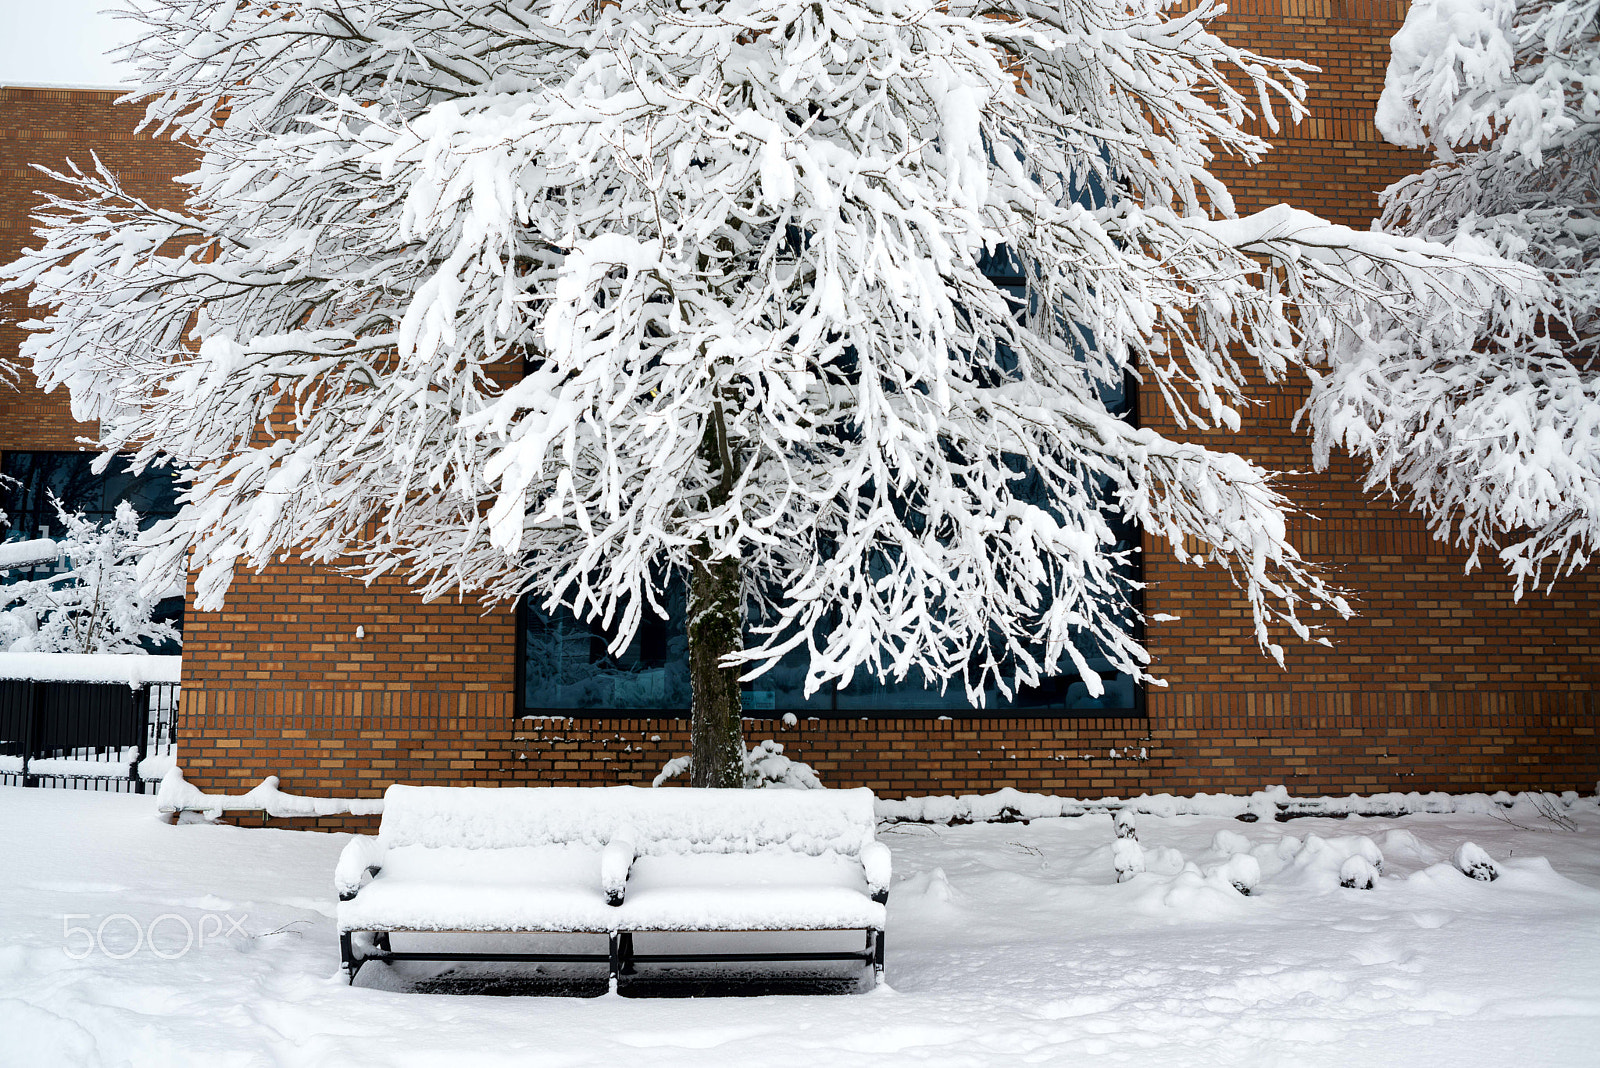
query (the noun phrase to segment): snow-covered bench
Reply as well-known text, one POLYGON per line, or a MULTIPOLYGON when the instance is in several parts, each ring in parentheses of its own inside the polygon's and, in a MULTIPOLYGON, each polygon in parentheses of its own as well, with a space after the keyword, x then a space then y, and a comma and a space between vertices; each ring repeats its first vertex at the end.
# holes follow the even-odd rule
POLYGON ((866 789, 813 791, 604 788, 459 788, 392 786, 387 790, 379 835, 351 840, 336 866, 341 957, 350 982, 366 960, 509 960, 607 963, 612 985, 636 965, 740 961, 861 960, 881 981, 890 862, 888 848, 875 840, 874 796, 866 789), (633 936, 641 932, 863 931, 865 948, 846 952, 633 953, 633 936), (608 936, 607 954, 400 952, 391 949, 389 935, 402 932, 588 933, 608 936))

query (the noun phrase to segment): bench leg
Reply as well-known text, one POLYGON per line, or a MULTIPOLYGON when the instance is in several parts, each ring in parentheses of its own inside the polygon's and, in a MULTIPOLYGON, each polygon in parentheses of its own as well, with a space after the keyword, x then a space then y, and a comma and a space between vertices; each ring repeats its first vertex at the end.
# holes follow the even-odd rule
POLYGON ((634 949, 632 932, 625 932, 620 934, 619 952, 620 956, 620 975, 632 975, 636 973, 636 964, 633 959, 634 949))
POLYGON ((352 985, 362 963, 356 956, 354 950, 352 932, 340 932, 340 943, 341 965, 347 976, 347 985, 352 985))
POLYGON ((618 994, 620 968, 620 934, 613 930, 609 935, 608 954, 609 958, 608 983, 609 994, 618 994))
POLYGON ((879 986, 883 984, 885 953, 885 931, 879 930, 868 933, 872 943, 874 986, 879 986))

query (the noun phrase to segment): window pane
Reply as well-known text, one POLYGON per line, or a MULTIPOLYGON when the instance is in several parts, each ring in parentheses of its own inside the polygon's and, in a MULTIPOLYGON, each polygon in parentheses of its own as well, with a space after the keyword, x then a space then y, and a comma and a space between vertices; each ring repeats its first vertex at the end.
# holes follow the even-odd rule
POLYGON ((616 656, 609 651, 606 628, 580 620, 565 607, 549 614, 526 599, 520 612, 525 706, 529 709, 622 711, 627 710, 687 712, 690 702, 683 588, 675 585, 666 592, 669 621, 658 618, 648 610, 628 647, 616 656))

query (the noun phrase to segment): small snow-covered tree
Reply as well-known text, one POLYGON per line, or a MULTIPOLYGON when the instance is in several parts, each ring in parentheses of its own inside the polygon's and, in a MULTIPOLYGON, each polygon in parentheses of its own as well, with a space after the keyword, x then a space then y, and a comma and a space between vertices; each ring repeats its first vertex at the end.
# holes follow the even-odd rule
POLYGON ((1253 610, 1258 641, 1281 661, 1279 624, 1307 638, 1306 606, 1348 607, 1286 539, 1286 507, 1267 472, 1238 455, 1167 437, 1113 415, 1107 398, 1132 375, 1156 386, 1180 422, 1238 427, 1248 360, 1274 380, 1363 334, 1454 344, 1497 297, 1500 262, 1419 240, 1355 232, 1283 206, 1241 219, 1208 165, 1218 152, 1256 160, 1269 146, 1242 128, 1251 114, 1303 113, 1301 68, 1229 45, 1209 30, 1220 4, 1112 0, 150 0, 137 15, 150 29, 135 49, 154 126, 192 138, 204 152, 185 210, 160 209, 87 163, 39 215, 42 244, 6 270, 47 311, 25 349, 46 385, 67 384, 79 418, 100 420, 103 446, 186 464, 193 489, 167 550, 193 553, 198 606, 217 606, 238 563, 262 567, 285 551, 411 574, 425 595, 528 596, 613 625, 619 650, 675 578, 687 582, 694 783, 738 785, 743 775, 739 680, 801 650, 810 691, 868 672, 1006 692, 1072 666, 1098 694, 1083 648, 1147 679, 1112 518, 1138 523, 1185 559, 1227 568, 1253 610), (984 277, 987 256, 1009 256, 1028 283, 1016 302, 984 277))
POLYGON ((1331 446, 1341 445, 1370 462, 1371 482, 1400 492, 1429 518, 1437 535, 1470 548, 1469 568, 1487 551, 1498 556, 1515 580, 1516 593, 1584 567, 1600 545, 1600 0, 1416 0, 1396 38, 1376 121, 1388 141, 1434 154, 1428 167, 1384 192, 1382 224, 1389 232, 1483 247, 1538 271, 1542 285, 1529 290, 1533 300, 1490 307, 1467 345, 1373 345, 1345 350, 1315 389, 1308 409, 1323 464, 1331 446))
POLYGON ((54 502, 65 536, 59 539, 62 557, 70 565, 65 571, 41 578, 0 585, 0 648, 13 652, 141 654, 145 652, 144 642, 181 644, 181 635, 171 624, 152 618, 162 593, 140 579, 139 516, 127 502, 120 502, 113 518, 99 524, 54 502))

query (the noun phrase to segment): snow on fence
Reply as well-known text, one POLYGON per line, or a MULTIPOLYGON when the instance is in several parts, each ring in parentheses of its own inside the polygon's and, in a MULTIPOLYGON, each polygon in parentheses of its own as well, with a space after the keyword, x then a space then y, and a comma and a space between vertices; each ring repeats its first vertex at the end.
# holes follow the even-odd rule
POLYGON ((61 543, 51 537, 32 540, 0 543, 0 570, 32 567, 42 564, 55 563, 62 554, 61 543))
POLYGON ((176 730, 180 696, 180 657, 0 653, 0 784, 146 792, 148 783, 159 779, 176 764, 176 730))
POLYGON ((0 680, 100 683, 122 683, 134 689, 152 683, 180 683, 182 656, 162 656, 105 654, 0 652, 0 680))

